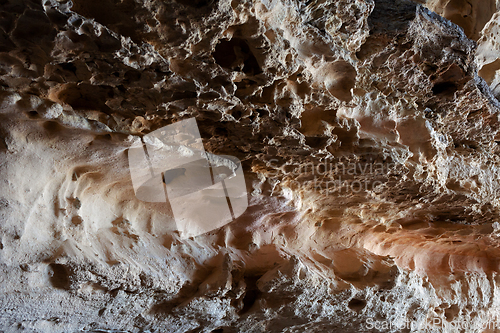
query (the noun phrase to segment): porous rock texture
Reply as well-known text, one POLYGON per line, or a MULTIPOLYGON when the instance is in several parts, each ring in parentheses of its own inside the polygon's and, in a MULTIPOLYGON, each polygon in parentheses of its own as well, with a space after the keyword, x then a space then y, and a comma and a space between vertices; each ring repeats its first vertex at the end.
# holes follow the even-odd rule
POLYGON ((468 323, 464 332, 497 332, 491 325, 500 311, 499 242, 500 190, 499 75, 500 64, 499 15, 494 1, 328 0, 324 1, 278 0, 1 0, 0 11, 0 330, 11 332, 423 332, 456 332, 455 323, 468 323), (134 140, 161 127, 192 117, 196 118, 207 152, 235 156, 243 162, 249 200, 248 210, 228 225, 197 237, 181 239, 168 204, 143 202, 135 199, 126 152, 134 140))

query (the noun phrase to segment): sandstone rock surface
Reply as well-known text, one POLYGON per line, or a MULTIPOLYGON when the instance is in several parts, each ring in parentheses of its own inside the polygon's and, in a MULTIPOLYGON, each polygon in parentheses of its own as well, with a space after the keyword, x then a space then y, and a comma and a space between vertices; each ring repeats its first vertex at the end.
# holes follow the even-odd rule
POLYGON ((338 1, 250 0, 100 0, 2 0, 0 12, 0 330, 10 332, 424 332, 453 332, 462 324, 466 332, 499 332, 500 140, 498 5, 492 1, 342 0, 338 1), (250 204, 245 213, 229 224, 199 236, 185 239, 178 233, 170 205, 137 200, 131 181, 127 153, 134 141, 159 128, 195 116, 206 152, 235 157, 242 161, 250 204))

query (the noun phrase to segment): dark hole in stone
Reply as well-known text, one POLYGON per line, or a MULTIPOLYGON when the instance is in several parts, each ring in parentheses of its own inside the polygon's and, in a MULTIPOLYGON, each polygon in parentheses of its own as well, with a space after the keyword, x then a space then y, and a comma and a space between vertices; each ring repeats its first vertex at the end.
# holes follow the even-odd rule
POLYGON ((364 300, 353 298, 350 302, 349 300, 348 307, 352 310, 357 311, 361 311, 366 305, 366 301, 364 300))
POLYGON ((434 95, 442 94, 447 95, 452 94, 458 90, 457 85, 451 82, 440 82, 442 83, 437 83, 433 86, 432 90, 434 95))
POLYGON ((460 148, 477 149, 478 147, 478 145, 472 141, 468 140, 462 140, 454 142, 454 147, 457 148, 462 147, 460 148))
POLYGON ((52 22, 59 25, 63 25, 67 20, 67 16, 59 11, 54 9, 48 9, 50 10, 46 10, 46 13, 51 22, 52 22))
POLYGON ((221 67, 233 70, 239 68, 245 73, 255 75, 261 73, 262 71, 248 44, 245 40, 238 38, 234 38, 230 40, 223 40, 217 45, 213 54, 215 60, 221 67))
POLYGON ((233 48, 233 42, 231 41, 221 41, 216 47, 215 51, 213 54, 214 57, 216 62, 221 66, 225 68, 230 68, 237 58, 233 48))
POLYGON ((72 216, 71 222, 76 226, 80 225, 83 221, 81 217, 79 216, 74 216, 73 218, 72 216))
POLYGON ((220 136, 227 137, 228 135, 228 130, 226 128, 220 127, 216 127, 218 128, 215 128, 214 134, 220 136))
POLYGON ((69 104, 76 110, 88 109, 93 110, 99 110, 105 112, 110 111, 109 107, 105 104, 108 99, 113 97, 113 91, 111 87, 107 86, 98 86, 84 83, 77 86, 75 85, 70 85, 58 93, 58 99, 62 102, 69 104))
POLYGON ((29 117, 32 118, 37 118, 39 116, 38 112, 33 110, 34 111, 29 111, 28 114, 29 117))
POLYGON ((12 33, 13 36, 18 39, 24 39, 29 41, 41 43, 41 39, 47 36, 54 35, 55 31, 52 26, 47 16, 44 12, 31 10, 27 9, 24 13, 18 20, 16 27, 12 33))
POLYGON ((257 290, 247 290, 243 299, 243 307, 239 313, 241 315, 246 313, 251 310, 252 306, 254 305, 259 295, 259 291, 257 290))
POLYGON ((263 117, 267 115, 268 113, 268 111, 263 109, 256 109, 255 111, 258 113, 259 117, 263 117))
POLYGON ((242 114, 241 110, 236 110, 232 112, 232 116, 236 119, 240 119, 242 115, 242 114))
POLYGON ((197 96, 197 92, 193 91, 174 91, 170 99, 173 100, 179 100, 183 99, 196 98, 197 96))
MULTIPOLYGON (((9 52, 15 48, 15 44, 9 39, 7 35, 0 35, 0 52, 9 52)), ((0 29, 2 28, 0 25, 0 29)), ((0 23, 1 25, 1 21, 0 23)))
POLYGON ((216 329, 211 332, 213 333, 224 333, 224 329, 220 328, 221 329, 216 329))
POLYGON ((326 144, 328 140, 328 137, 310 136, 306 136, 305 140, 307 145, 314 148, 322 148, 327 145, 326 144))
POLYGON ((257 282, 260 277, 261 276, 247 276, 249 277, 245 277, 245 280, 247 287, 245 294, 242 301, 243 305, 242 309, 239 311, 239 315, 242 315, 250 311, 253 306, 261 294, 257 286, 257 282))
MULTIPOLYGON (((5 33, 9 33, 12 29, 14 26, 14 21, 13 17, 11 13, 1 12, 0 15, 0 28, 2 28, 3 29, 5 33)), ((0 4, 1 6, 1 2, 0 4)))
MULTIPOLYGON (((73 1, 72 11, 73 11, 87 18, 93 18, 98 22, 106 26, 115 32, 121 35, 127 36, 137 43, 141 42, 140 34, 143 30, 143 25, 135 20, 134 14, 137 12, 135 1, 131 0, 123 0, 121 1, 105 0, 92 1, 88 0, 75 0, 73 1)), ((107 45, 111 50, 115 46, 107 45)), ((119 41, 116 47, 120 48, 119 41)))
POLYGON ((70 283, 69 276, 67 268, 63 265, 61 264, 51 263, 49 266, 49 280, 54 287, 60 289, 68 289, 70 283))
POLYGON ((258 74, 262 72, 258 63, 256 59, 252 53, 249 53, 249 55, 246 60, 245 58, 243 70, 245 73, 254 75, 258 74))
POLYGON ((191 7, 198 8, 202 8, 212 4, 215 2, 212 0, 184 0, 178 2, 181 3, 191 7))
POLYGON ((61 68, 64 70, 70 71, 71 72, 76 73, 77 69, 75 65, 74 64, 70 62, 71 63, 64 63, 60 64, 61 68))
POLYGON ((136 70, 130 70, 126 72, 124 76, 125 80, 130 83, 135 81, 139 81, 141 76, 141 72, 136 70))

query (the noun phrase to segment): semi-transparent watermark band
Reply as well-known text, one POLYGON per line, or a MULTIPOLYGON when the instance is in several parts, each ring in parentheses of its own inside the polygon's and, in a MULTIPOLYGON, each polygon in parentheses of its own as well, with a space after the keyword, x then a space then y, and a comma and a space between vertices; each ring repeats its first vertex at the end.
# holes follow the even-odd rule
POLYGON ((190 118, 158 129, 136 140, 128 150, 130 172, 135 194, 139 200, 147 202, 169 202, 178 228, 183 238, 196 236, 218 228, 230 222, 241 215, 246 210, 248 203, 246 187, 241 161, 233 156, 219 156, 207 153, 204 149, 199 130, 195 118, 190 118))

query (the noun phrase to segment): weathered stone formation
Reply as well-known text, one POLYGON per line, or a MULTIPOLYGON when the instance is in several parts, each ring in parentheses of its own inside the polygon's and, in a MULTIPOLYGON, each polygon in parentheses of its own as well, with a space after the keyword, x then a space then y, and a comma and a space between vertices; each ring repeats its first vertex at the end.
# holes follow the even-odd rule
POLYGON ((458 324, 466 332, 496 332, 500 301, 499 271, 500 203, 500 67, 499 6, 495 1, 435 0, 415 2, 407 0, 340 0, 336 1, 248 0, 0 0, 0 330, 11 332, 424 332, 455 332, 458 324), (169 204, 138 201, 132 187, 127 150, 135 140, 157 129, 195 116, 206 152, 241 159, 250 203, 245 213, 223 227, 195 237, 181 238, 169 204))

